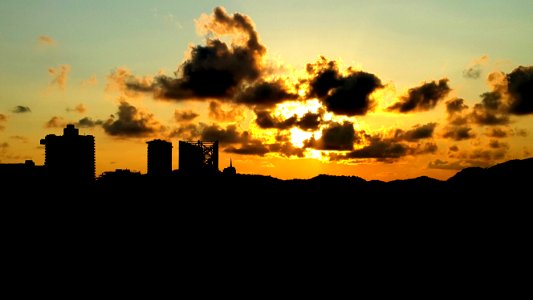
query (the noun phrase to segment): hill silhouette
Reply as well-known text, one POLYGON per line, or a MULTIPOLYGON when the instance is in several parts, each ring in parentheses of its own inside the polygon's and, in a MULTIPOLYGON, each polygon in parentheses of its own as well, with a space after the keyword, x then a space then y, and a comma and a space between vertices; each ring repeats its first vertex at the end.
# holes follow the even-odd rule
POLYGON ((368 181, 356 176, 335 176, 322 174, 310 179, 299 179, 283 180, 269 176, 240 174, 228 176, 221 174, 206 176, 186 176, 177 172, 167 176, 152 176, 126 172, 100 177, 93 183, 81 185, 71 182, 59 182, 49 179, 40 172, 29 172, 24 176, 18 173, 14 176, 3 171, 1 180, 4 185, 20 192, 26 197, 34 197, 50 199, 67 199, 74 202, 78 199, 90 199, 97 202, 107 198, 106 203, 140 201, 164 201, 189 202, 195 199, 226 201, 239 200, 269 202, 302 202, 311 200, 330 201, 360 201, 364 202, 375 201, 410 201, 414 200, 431 201, 447 198, 450 202, 469 195, 471 201, 475 199, 492 199, 504 194, 528 194, 531 175, 533 168, 533 158, 519 160, 512 160, 487 168, 474 167, 463 169, 447 180, 443 181, 424 176, 410 179, 385 182, 377 180, 368 181))

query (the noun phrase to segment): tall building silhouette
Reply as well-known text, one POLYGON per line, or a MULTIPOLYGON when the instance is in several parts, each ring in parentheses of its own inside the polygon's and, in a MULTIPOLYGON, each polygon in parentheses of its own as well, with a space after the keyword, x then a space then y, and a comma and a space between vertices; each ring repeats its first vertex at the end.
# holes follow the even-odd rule
POLYGON ((150 175, 169 175, 172 171, 172 143, 163 140, 157 139, 156 140, 148 141, 147 160, 147 173, 150 175))
POLYGON ((187 141, 179 141, 179 171, 188 174, 202 174, 217 173, 219 172, 218 161, 218 141, 210 142, 205 142, 199 141, 195 142, 187 141))
POLYGON ((95 143, 93 135, 79 135, 79 130, 69 123, 64 129, 63 136, 58 136, 51 134, 47 135, 44 139, 41 139, 40 144, 45 145, 45 170, 52 178, 72 182, 81 182, 85 183, 94 181, 95 177, 95 143))

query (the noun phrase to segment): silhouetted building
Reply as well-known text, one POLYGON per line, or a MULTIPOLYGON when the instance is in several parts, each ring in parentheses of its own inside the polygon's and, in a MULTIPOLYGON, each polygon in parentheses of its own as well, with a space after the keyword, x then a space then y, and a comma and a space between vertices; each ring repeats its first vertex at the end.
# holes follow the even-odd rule
POLYGON ((223 169, 223 174, 226 175, 236 175, 236 170, 232 165, 232 161, 230 157, 230 166, 223 169))
POLYGON ((45 145, 45 168, 49 176, 53 178, 71 182, 92 182, 95 178, 95 146, 94 137, 90 135, 79 135, 79 130, 69 123, 64 130, 63 136, 57 136, 52 134, 48 135, 43 139, 41 139, 40 144, 45 145))
POLYGON ((40 180, 44 179, 44 166, 36 166, 32 160, 27 160, 23 163, 16 163, 0 164, 0 179, 3 183, 10 182, 18 182, 22 183, 24 182, 28 183, 34 180, 40 180))
POLYGON ((147 173, 150 175, 167 175, 171 174, 172 170, 172 143, 163 140, 155 139, 157 140, 148 141, 147 160, 148 158, 147 167, 147 173))
POLYGON ((217 173, 219 172, 218 163, 218 141, 210 142, 205 142, 199 141, 195 142, 185 141, 179 141, 179 171, 186 174, 204 174, 217 173))

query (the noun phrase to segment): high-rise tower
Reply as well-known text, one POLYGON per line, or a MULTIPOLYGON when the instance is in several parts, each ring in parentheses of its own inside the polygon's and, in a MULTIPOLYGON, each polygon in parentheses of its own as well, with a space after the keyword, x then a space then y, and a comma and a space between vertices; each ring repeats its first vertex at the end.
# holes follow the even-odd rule
POLYGON ((95 177, 95 143, 93 135, 79 135, 79 130, 69 123, 64 130, 63 136, 57 136, 52 134, 48 135, 43 139, 41 139, 40 144, 45 145, 45 171, 53 178, 73 182, 86 183, 94 181, 95 177))
POLYGON ((147 173, 150 175, 169 175, 172 171, 172 143, 163 140, 155 139, 157 140, 148 141, 147 160, 147 173))

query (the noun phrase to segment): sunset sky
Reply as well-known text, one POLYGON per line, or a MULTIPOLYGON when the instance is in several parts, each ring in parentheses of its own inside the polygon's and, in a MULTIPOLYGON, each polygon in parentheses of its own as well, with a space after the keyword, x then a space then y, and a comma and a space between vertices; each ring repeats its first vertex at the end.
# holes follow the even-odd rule
POLYGON ((322 174, 359 176, 365 179, 395 180, 423 176, 446 179, 466 166, 489 166, 506 160, 533 157, 533 0, 491 1, 342 1, 338 0, 322 1, 180 1, 176 0, 116 1, 35 1, 1 0, 0 8, 0 163, 18 163, 30 158, 38 164, 44 164, 44 149, 38 142, 48 134, 60 134, 67 123, 77 124, 81 134, 94 135, 96 143, 96 174, 123 168, 146 173, 146 142, 156 138, 173 142, 173 169, 179 168, 177 142, 181 140, 220 140, 220 170, 229 164, 230 157, 239 173, 271 175, 282 179, 309 178, 322 174))

